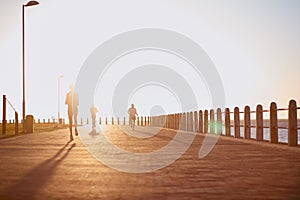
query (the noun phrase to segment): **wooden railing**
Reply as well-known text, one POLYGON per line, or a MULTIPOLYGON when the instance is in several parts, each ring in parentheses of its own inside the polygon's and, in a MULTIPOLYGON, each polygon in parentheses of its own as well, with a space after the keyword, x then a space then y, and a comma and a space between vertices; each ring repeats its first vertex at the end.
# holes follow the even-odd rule
MULTIPOLYGON (((235 107, 233 111, 227 108, 223 111, 219 108, 215 111, 214 109, 206 110, 201 110, 190 112, 179 113, 157 116, 143 116, 137 117, 136 124, 138 126, 149 126, 165 128, 199 133, 220 134, 231 137, 249 139, 254 139, 259 141, 267 140, 264 136, 264 130, 269 128, 269 143, 279 143, 278 129, 287 129, 287 142, 289 146, 298 146, 298 131, 300 127, 298 127, 297 110, 300 109, 297 105, 295 100, 290 100, 289 103, 288 108, 277 108, 277 104, 274 102, 271 103, 269 109, 263 109, 262 105, 257 105, 255 110, 251 111, 249 106, 244 107, 243 111, 240 111, 239 107, 235 107), (279 120, 277 114, 282 111, 288 112, 288 116, 286 120, 287 126, 282 126, 278 125, 279 120), (255 138, 251 137, 251 129, 255 127, 255 138), (269 113, 269 119, 264 119, 264 113, 269 113), (241 137, 241 127, 243 130, 243 137, 241 137), (255 117, 250 118, 254 113, 255 117), (241 115, 243 116, 241 120, 241 115)), ((106 125, 110 124, 115 125, 129 125, 129 118, 124 117, 110 118, 106 117, 102 119, 100 116, 98 123, 101 125, 106 125)), ((39 119, 34 121, 34 123, 54 123, 55 119, 42 120, 39 119)), ((2 132, 3 130, 5 135, 5 126, 7 122, 4 109, 3 113, 2 132)), ((16 123, 16 134, 18 131, 18 115, 15 110, 16 116, 15 120, 9 120, 9 123, 16 123)), ((89 118, 84 121, 81 117, 80 124, 89 123, 89 118)), ((3 108, 4 108, 7 100, 4 94, 5 101, 3 104, 3 108)), ((63 120, 63 124, 65 124, 65 120, 63 120)))
MULTIPOLYGON (((245 106, 242 112, 237 106, 232 112, 228 107, 222 112, 220 108, 213 110, 202 110, 190 112, 179 113, 157 116, 146 116, 137 117, 136 125, 141 126, 151 126, 199 133, 220 134, 231 137, 247 139, 253 139, 260 141, 267 140, 264 137, 264 129, 269 129, 269 143, 279 143, 278 133, 278 129, 287 129, 287 142, 289 146, 298 146, 298 130, 300 129, 298 126, 297 111, 300 107, 297 107, 295 100, 290 100, 288 108, 277 108, 276 102, 272 102, 269 109, 263 109, 262 105, 257 105, 255 110, 251 111, 249 106, 245 106), (288 112, 287 126, 278 126, 278 111, 284 111, 288 112), (255 137, 251 138, 251 128, 255 128, 255 137), (269 112, 269 118, 264 120, 263 113, 269 112), (241 127, 243 130, 243 137, 241 137, 241 127), (251 118, 254 113, 255 117, 251 118), (231 118, 233 114, 233 121, 231 118), (241 115, 243 116, 241 120, 241 115)), ((127 125, 129 120, 117 118, 116 122, 114 118, 108 118, 106 117, 103 122, 101 118, 99 120, 99 124, 110 124, 127 125)))

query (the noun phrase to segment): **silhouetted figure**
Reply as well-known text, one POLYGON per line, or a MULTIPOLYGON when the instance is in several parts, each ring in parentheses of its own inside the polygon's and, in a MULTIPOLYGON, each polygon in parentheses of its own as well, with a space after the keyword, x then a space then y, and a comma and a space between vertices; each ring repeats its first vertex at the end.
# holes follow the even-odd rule
POLYGON ((93 103, 92 106, 90 109, 91 114, 92 118, 92 128, 95 128, 96 126, 96 114, 98 111, 97 107, 93 106, 95 105, 93 103))
POLYGON ((128 109, 129 118, 129 120, 130 118, 129 123, 132 128, 133 131, 134 129, 135 124, 136 116, 138 116, 136 109, 134 106, 134 104, 131 104, 131 108, 128 109))
POLYGON ((76 137, 78 134, 77 127, 77 123, 78 107, 79 103, 78 94, 76 93, 74 93, 74 86, 72 83, 70 86, 70 90, 66 95, 65 104, 68 105, 68 116, 69 122, 70 136, 70 140, 73 140, 72 130, 73 122, 73 116, 74 118, 75 133, 76 137))

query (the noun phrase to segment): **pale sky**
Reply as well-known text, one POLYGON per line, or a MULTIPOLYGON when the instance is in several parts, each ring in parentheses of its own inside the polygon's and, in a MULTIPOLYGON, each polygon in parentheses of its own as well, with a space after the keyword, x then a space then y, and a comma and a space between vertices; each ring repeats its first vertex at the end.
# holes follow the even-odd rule
MULTIPOLYGON (((189 0, 152 0, 146 1, 136 0, 112 1, 88 0, 84 1, 74 0, 39 0, 40 5, 26 8, 26 114, 33 114, 35 118, 50 118, 57 115, 58 109, 58 97, 57 84, 59 75, 65 76, 61 80, 61 116, 66 117, 66 108, 64 104, 64 99, 70 83, 74 83, 82 65, 89 55, 101 44, 114 36, 124 32, 142 28, 157 28, 171 30, 187 36, 203 48, 214 63, 222 80, 225 94, 225 105, 231 109, 237 106, 242 107, 249 104, 253 111, 259 102, 267 109, 272 101, 278 102, 278 107, 287 107, 289 99, 294 99, 300 104, 300 9, 300 1, 296 0, 189 0)), ((0 89, 1 99, 0 108, 2 120, 2 95, 6 94, 21 116, 22 109, 21 58, 21 14, 22 2, 26 5, 27 1, 8 0, 0 0, 0 89)), ((163 107, 172 95, 162 92, 161 98, 146 95, 145 91, 139 91, 131 100, 135 102, 141 115, 149 114, 149 105, 142 105, 143 98, 161 105, 163 107)), ((111 116, 110 110, 106 109, 109 102, 100 101, 98 97, 108 95, 105 90, 96 92, 94 101, 102 116, 111 116)), ((154 54, 149 53, 148 55, 140 54, 133 55, 126 60, 119 61, 129 65, 148 63, 150 58, 155 58, 154 54)), ((210 104, 205 98, 196 95, 199 109, 210 109, 210 104)), ((189 70, 184 76, 190 84, 197 83, 196 79, 189 70)), ((165 112, 177 112, 179 108, 171 103, 165 108, 165 112)), ((168 55, 159 54, 160 61, 171 65, 167 58, 161 58, 168 55)), ((8 112, 8 119, 13 118, 12 111, 9 107, 8 112)), ((197 94, 201 88, 194 87, 197 94)), ((158 95, 161 90, 157 88, 158 95)), ((186 69, 182 64, 181 69, 186 69)), ((114 69, 118 69, 117 63, 114 69)))

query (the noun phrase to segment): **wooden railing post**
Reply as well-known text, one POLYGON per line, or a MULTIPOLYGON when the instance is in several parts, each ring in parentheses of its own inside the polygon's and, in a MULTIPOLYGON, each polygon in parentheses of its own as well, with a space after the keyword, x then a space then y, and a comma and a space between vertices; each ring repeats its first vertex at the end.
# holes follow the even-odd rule
POLYGON ((222 134, 222 115, 221 108, 218 108, 217 111, 217 134, 222 134))
POLYGON ((19 113, 15 112, 15 134, 18 134, 18 114, 19 113))
POLYGON ((176 130, 176 124, 177 126, 176 121, 176 115, 178 114, 175 114, 177 113, 173 114, 173 129, 176 130))
POLYGON ((175 124, 174 127, 175 125, 174 129, 177 130, 178 130, 179 126, 179 115, 177 112, 175 115, 174 124, 175 124))
POLYGON ((141 117, 137 117, 137 126, 141 125, 140 124, 140 120, 138 119, 141 117))
POLYGON ((108 118, 106 116, 105 121, 105 125, 108 125, 108 118))
POLYGON ((174 115, 170 114, 168 116, 168 127, 169 129, 173 129, 173 116, 174 115))
POLYGON ((3 95, 3 111, 2 126, 2 133, 3 135, 6 134, 6 122, 7 124, 6 117, 6 95, 3 95))
POLYGON ((182 115, 181 125, 181 129, 184 131, 186 131, 186 123, 187 121, 186 114, 185 111, 182 115))
POLYGON ((230 110, 229 108, 225 108, 225 135, 227 136, 231 136, 231 127, 230 114, 230 110))
POLYGON ((114 117, 112 117, 111 125, 114 125, 114 117))
POLYGON ((208 133, 208 110, 205 110, 204 113, 204 133, 208 133))
POLYGON ((236 107, 234 109, 234 136, 235 138, 239 138, 240 136, 240 116, 239 109, 240 108, 236 107))
POLYGON ((155 126, 155 117, 153 116, 151 116, 151 120, 150 125, 151 127, 155 126))
POLYGON ((297 146, 298 144, 298 139, 297 122, 297 108, 296 101, 294 100, 290 100, 289 104, 288 113, 288 145, 291 146, 297 146))
POLYGON ((198 124, 199 126, 198 117, 198 112, 196 111, 194 111, 194 124, 193 128, 194 132, 198 132, 198 124))
POLYGON ((170 129, 174 129, 174 114, 170 114, 169 117, 169 127, 170 129))
POLYGON ((182 130, 182 117, 183 117, 182 113, 179 113, 178 116, 178 130, 182 130))
POLYGON ((215 133, 215 124, 214 111, 212 108, 210 111, 210 133, 213 134, 215 133))
POLYGON ((169 116, 171 115, 165 115, 165 123, 164 127, 167 128, 169 128, 169 116))
POLYGON ((145 126, 148 126, 149 125, 148 121, 149 123, 149 117, 147 117, 149 116, 145 117, 145 126))
POLYGON ((245 106, 244 111, 244 139, 250 139, 251 133, 251 127, 250 112, 250 108, 249 106, 245 106))
POLYGON ((186 129, 184 130, 189 131, 190 130, 189 126, 190 128, 190 112, 187 112, 186 115, 186 129))
POLYGON ((202 110, 199 110, 199 120, 198 131, 199 133, 203 133, 203 114, 202 110))
POLYGON ((193 112, 189 112, 189 125, 188 130, 189 132, 193 132, 193 112))
POLYGON ((178 115, 176 112, 174 115, 174 120, 173 127, 174 125, 174 130, 177 130, 178 119, 178 115))
POLYGON ((143 119, 144 119, 142 115, 141 117, 141 126, 143 126, 143 119))
POLYGON ((174 123, 174 129, 177 130, 178 130, 178 125, 179 119, 178 121, 179 117, 178 113, 175 114, 174 123))
POLYGON ((163 127, 164 125, 164 123, 162 119, 163 119, 163 116, 160 116, 156 119, 158 119, 158 125, 159 127, 163 127))
POLYGON ((120 125, 120 120, 118 116, 117 119, 117 124, 120 125))
POLYGON ((277 106, 275 102, 272 102, 270 106, 270 143, 278 143, 278 128, 277 111, 277 106))
POLYGON ((155 121, 156 117, 151 117, 150 120, 150 124, 151 126, 155 126, 155 121))
POLYGON ((169 116, 168 124, 168 128, 173 129, 173 116, 171 113, 169 116))
POLYGON ((256 110, 256 140, 261 141, 263 140, 263 125, 264 127, 263 120, 263 110, 262 105, 257 105, 256 110))

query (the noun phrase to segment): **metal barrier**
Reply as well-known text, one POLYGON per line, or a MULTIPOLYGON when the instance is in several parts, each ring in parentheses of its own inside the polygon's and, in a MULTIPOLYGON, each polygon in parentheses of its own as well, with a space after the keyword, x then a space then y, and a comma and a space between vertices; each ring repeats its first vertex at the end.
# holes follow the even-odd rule
POLYGON ((9 104, 14 111, 15 113, 15 121, 14 119, 15 125, 15 134, 18 134, 18 114, 16 110, 12 104, 7 98, 6 95, 3 95, 3 109, 2 126, 2 134, 5 135, 6 133, 7 120, 6 119, 6 101, 9 104))

